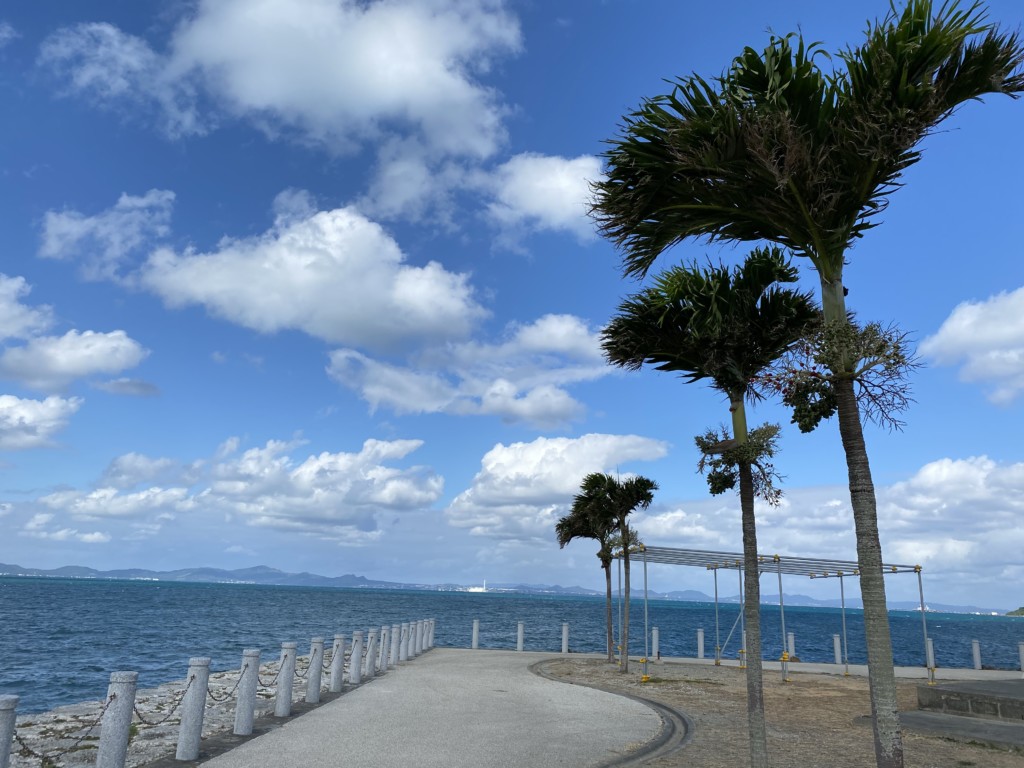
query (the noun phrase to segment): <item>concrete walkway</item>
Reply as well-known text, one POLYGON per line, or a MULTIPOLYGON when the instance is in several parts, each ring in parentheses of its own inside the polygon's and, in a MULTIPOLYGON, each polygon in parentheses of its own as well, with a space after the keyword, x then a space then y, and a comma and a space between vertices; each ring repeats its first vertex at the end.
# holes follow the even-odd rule
POLYGON ((654 739, 662 732, 662 717, 646 705, 618 695, 543 678, 531 672, 529 666, 553 654, 437 648, 265 734, 205 762, 209 768, 285 768, 301 766, 373 766, 377 768, 469 768, 513 766, 584 768, 613 764, 641 745, 654 739))

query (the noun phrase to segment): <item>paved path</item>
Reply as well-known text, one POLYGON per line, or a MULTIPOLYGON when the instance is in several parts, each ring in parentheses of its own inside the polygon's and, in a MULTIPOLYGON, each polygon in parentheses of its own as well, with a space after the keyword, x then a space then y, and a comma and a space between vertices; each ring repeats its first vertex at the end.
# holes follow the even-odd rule
POLYGON ((210 768, 287 768, 303 766, 372 766, 376 768, 472 768, 512 766, 519 768, 588 768, 613 763, 636 747, 657 737, 662 730, 662 718, 648 706, 621 696, 543 678, 531 672, 528 666, 553 654, 435 648, 411 662, 230 751, 201 764, 210 768))

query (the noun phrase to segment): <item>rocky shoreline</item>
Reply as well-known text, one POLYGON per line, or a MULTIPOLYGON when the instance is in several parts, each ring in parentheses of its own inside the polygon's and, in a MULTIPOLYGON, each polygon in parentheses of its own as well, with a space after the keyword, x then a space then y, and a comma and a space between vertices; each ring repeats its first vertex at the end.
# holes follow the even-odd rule
MULTIPOLYGON (((10 768, 91 768, 95 765, 100 735, 99 723, 103 702, 95 700, 56 708, 48 712, 21 715, 16 718, 16 739, 11 749, 10 768)), ((131 736, 126 759, 126 768, 138 768, 173 755, 176 749, 181 715, 178 706, 187 687, 184 679, 137 691, 131 736)), ((233 732, 236 699, 234 695, 241 672, 236 669, 210 673, 203 725, 203 740, 233 732)), ((272 715, 277 686, 264 686, 262 682, 258 686, 255 715, 256 719, 272 715)), ((292 702, 304 702, 307 686, 306 673, 310 656, 297 658, 299 674, 293 682, 292 702)), ((272 682, 279 671, 279 660, 260 665, 261 681, 272 682)), ((329 682, 327 653, 321 687, 322 694, 327 691, 329 682)))

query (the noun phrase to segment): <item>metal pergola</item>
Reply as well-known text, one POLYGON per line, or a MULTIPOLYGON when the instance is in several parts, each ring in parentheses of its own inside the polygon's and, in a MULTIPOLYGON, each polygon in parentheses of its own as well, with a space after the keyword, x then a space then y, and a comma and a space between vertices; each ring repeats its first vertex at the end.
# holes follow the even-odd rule
MULTIPOLYGON (((648 619, 648 590, 647 563, 702 567, 714 573, 715 626, 716 640, 715 665, 720 664, 722 648, 720 639, 718 584, 718 570, 737 570, 739 582, 740 612, 737 620, 741 628, 741 658, 745 651, 743 617, 744 592, 743 585, 744 557, 741 553, 695 550, 640 545, 630 551, 631 557, 639 557, 644 564, 645 662, 647 657, 648 619)), ((840 586, 842 630, 842 655, 847 675, 849 671, 847 640, 844 577, 859 576, 861 571, 858 562, 828 559, 794 557, 775 554, 758 556, 758 579, 762 573, 773 573, 778 576, 782 642, 782 674, 784 680, 788 680, 788 659, 782 579, 783 574, 805 576, 811 578, 838 578, 840 586)), ((920 565, 882 564, 882 574, 917 573, 925 653, 925 665, 928 671, 929 681, 933 680, 934 670, 929 651, 925 605, 923 591, 922 569, 920 565)), ((621 550, 613 556, 621 562, 622 554, 621 550)), ((622 591, 620 574, 620 601, 622 591)))

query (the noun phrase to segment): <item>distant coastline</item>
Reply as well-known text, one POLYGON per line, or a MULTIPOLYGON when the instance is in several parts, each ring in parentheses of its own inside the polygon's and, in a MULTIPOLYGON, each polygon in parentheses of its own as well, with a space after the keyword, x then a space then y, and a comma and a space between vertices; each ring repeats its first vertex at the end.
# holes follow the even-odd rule
MULTIPOLYGON (((409 583, 374 580, 353 574, 331 577, 306 572, 290 573, 266 566, 229 570, 207 567, 160 571, 144 569, 123 569, 103 571, 83 566, 66 566, 55 569, 38 569, 0 562, 0 577, 22 577, 132 581, 314 587, 350 589, 407 590, 439 592, 492 593, 603 597, 603 592, 578 586, 502 583, 481 586, 450 583, 436 584, 409 583)), ((1008 616, 1024 616, 1024 607, 1014 611, 1004 608, 953 605, 930 602, 926 608, 928 612, 1008 616)), ((649 590, 649 599, 714 603, 713 597, 697 590, 661 592, 649 590)), ((818 599, 806 595, 783 593, 786 606, 837 608, 841 605, 839 599, 818 599)), ((889 601, 889 611, 919 611, 921 606, 917 602, 889 601)), ((762 594, 762 605, 778 605, 778 595, 762 594)), ((719 603, 740 603, 740 595, 720 596, 719 603)), ((847 609, 859 610, 861 606, 859 599, 846 600, 847 609)), ((634 588, 630 591, 634 597, 643 597, 642 589, 634 588)))

